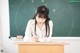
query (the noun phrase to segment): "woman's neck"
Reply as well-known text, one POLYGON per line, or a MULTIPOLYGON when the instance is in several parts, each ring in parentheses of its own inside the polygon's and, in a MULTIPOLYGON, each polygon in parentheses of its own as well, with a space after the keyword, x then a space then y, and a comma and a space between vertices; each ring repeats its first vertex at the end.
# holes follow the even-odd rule
POLYGON ((44 23, 37 23, 37 26, 39 27, 40 31, 44 25, 44 23))

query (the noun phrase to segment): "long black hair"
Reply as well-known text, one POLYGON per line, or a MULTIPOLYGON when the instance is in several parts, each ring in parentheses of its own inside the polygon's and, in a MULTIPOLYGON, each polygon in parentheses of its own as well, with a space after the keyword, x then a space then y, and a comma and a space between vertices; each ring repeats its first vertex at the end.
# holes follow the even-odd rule
POLYGON ((46 33, 45 37, 49 37, 50 31, 49 22, 50 18, 48 17, 49 13, 49 10, 46 6, 42 5, 43 6, 39 6, 37 9, 37 11, 33 18, 34 20, 35 18, 35 35, 36 33, 36 25, 37 23, 36 18, 37 14, 39 14, 39 18, 42 18, 42 15, 46 20, 45 21, 45 25, 46 33))

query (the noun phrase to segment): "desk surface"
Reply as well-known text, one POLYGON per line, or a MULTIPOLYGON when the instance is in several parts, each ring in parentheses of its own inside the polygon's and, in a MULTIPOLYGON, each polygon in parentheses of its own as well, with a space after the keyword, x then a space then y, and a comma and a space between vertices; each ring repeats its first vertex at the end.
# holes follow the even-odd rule
POLYGON ((51 43, 47 42, 16 42, 16 44, 21 45, 29 44, 34 45, 34 44, 37 45, 35 44, 42 45, 67 45, 69 43, 59 42, 49 42, 51 43))

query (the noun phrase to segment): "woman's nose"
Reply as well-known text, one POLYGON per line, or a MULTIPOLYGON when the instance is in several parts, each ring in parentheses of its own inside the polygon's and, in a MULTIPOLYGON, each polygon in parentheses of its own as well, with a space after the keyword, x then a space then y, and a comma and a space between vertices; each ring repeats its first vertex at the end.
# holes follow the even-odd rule
POLYGON ((41 18, 40 17, 38 21, 41 22, 41 18))
POLYGON ((41 17, 40 19, 40 23, 42 21, 41 17))

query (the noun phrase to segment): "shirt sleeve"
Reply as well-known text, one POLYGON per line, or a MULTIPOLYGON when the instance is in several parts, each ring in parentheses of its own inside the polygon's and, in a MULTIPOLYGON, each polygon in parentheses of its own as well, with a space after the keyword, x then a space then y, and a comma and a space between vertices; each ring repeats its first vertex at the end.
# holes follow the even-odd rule
POLYGON ((49 23, 50 29, 50 33, 49 37, 52 37, 53 25, 53 23, 50 19, 49 23))
POLYGON ((25 31, 25 35, 23 40, 25 41, 29 41, 27 40, 31 38, 31 26, 32 20, 29 20, 27 24, 26 30, 25 31))

